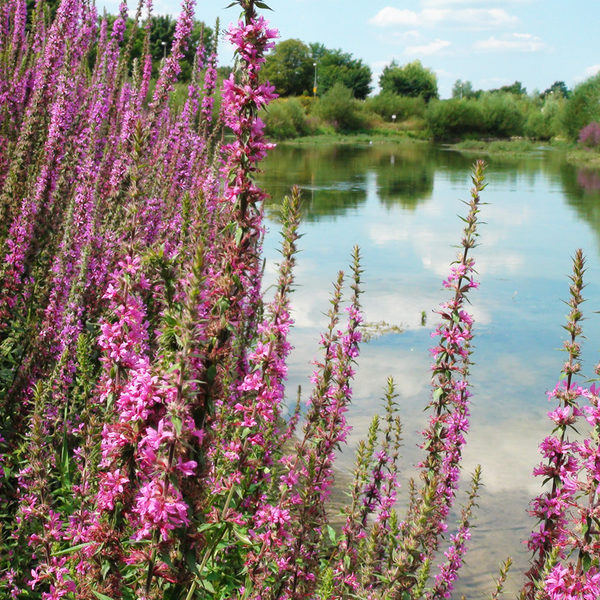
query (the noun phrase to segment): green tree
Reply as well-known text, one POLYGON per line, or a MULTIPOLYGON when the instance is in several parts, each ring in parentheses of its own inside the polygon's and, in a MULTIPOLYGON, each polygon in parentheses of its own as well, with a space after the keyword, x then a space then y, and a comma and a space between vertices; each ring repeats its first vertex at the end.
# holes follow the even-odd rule
POLYGON ((430 100, 438 97, 437 78, 431 69, 426 68, 422 66, 421 62, 417 60, 400 67, 395 60, 385 67, 378 81, 383 92, 392 92, 400 95, 414 97, 421 97, 427 102, 430 100))
POLYGON ((484 118, 481 104, 478 100, 463 98, 455 98, 447 100, 436 100, 429 103, 425 114, 428 127, 435 140, 457 139, 467 136, 477 136, 483 133, 487 133, 485 129, 484 118))
POLYGON ((523 96, 527 95, 527 91, 520 81, 516 81, 510 85, 503 86, 497 90, 492 90, 495 92, 504 93, 508 93, 513 94, 519 96, 523 96))
POLYGON ((353 58, 352 54, 344 52, 340 49, 330 50, 318 43, 312 43, 310 47, 313 62, 317 64, 318 80, 318 92, 320 96, 330 90, 336 83, 340 83, 351 90, 356 99, 365 99, 372 90, 371 85, 372 74, 371 69, 360 60, 353 58))
POLYGON ((563 81, 556 81, 540 95, 544 98, 551 96, 567 98, 570 96, 570 90, 563 81))
POLYGON ((452 90, 452 98, 469 98, 474 96, 474 91, 472 85, 470 81, 463 81, 459 78, 454 84, 452 90))
POLYGON ((330 123, 337 131, 346 132, 356 131, 368 129, 370 125, 369 120, 363 109, 363 104, 353 98, 352 91, 344 86, 341 82, 337 82, 333 87, 324 94, 316 106, 316 110, 319 116, 330 123))
POLYGON ((573 140, 577 139, 581 129, 592 121, 600 120, 600 73, 599 73, 576 86, 566 104, 563 114, 563 127, 568 137, 573 140))
POLYGON ((312 89, 314 72, 313 61, 309 47, 297 39, 289 39, 278 43, 267 57, 261 75, 275 86, 277 93, 281 96, 297 96, 312 89))

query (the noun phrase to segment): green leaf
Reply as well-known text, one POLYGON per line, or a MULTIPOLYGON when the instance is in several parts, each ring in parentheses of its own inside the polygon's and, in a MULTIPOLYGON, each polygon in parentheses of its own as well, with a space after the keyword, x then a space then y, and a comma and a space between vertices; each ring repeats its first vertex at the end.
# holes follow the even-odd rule
POLYGON ((329 525, 327 525, 327 533, 329 538, 332 543, 332 544, 336 544, 337 540, 337 535, 334 529, 329 525))
POLYGON ((171 421, 173 425, 178 436, 180 436, 182 431, 182 422, 181 418, 175 415, 171 415, 171 421))
POLYGON ((235 240, 236 246, 239 246, 243 235, 243 230, 241 227, 237 227, 235 234, 235 240))
POLYGON ((244 530, 242 530, 234 526, 233 531, 233 532, 236 538, 237 538, 243 543, 247 545, 251 545, 252 543, 250 539, 244 530))
POLYGON ((216 374, 216 367, 215 365, 211 365, 207 370, 206 374, 206 378, 208 383, 212 383, 214 381, 216 374))
POLYGON ((584 552, 586 553, 582 553, 582 563, 583 571, 585 572, 589 571, 589 570, 592 565, 592 559, 588 552, 584 552))
POLYGON ((53 552, 51 554, 52 557, 56 557, 75 552, 88 546, 94 542, 86 542, 74 546, 53 552))
MULTIPOLYGON (((110 563, 107 561, 106 561, 102 563, 101 570, 101 575, 103 579, 105 579, 107 574, 110 569, 110 563)), ((111 600, 113 599, 108 599, 111 600)))
POLYGON ((106 595, 101 593, 94 590, 92 590, 92 593, 100 600, 114 600, 114 599, 106 595))

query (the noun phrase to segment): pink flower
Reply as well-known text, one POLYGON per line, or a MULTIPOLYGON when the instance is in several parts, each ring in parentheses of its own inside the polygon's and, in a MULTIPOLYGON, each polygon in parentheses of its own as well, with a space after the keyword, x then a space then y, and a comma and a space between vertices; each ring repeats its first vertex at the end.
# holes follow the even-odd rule
POLYGON ((180 493, 173 485, 169 485, 165 482, 152 480, 141 488, 135 501, 135 512, 140 516, 140 527, 135 539, 143 539, 149 537, 152 531, 156 529, 160 532, 163 540, 168 539, 168 532, 178 527, 189 524, 188 507, 183 501, 180 493))

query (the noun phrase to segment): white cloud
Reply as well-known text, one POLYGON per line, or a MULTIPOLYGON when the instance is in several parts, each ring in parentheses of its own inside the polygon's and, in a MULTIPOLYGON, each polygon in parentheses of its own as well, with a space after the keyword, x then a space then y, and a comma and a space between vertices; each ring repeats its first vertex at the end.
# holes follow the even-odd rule
POLYGON ((382 9, 373 17, 368 22, 372 24, 381 27, 400 25, 417 26, 421 25, 418 14, 413 11, 407 10, 403 10, 388 6, 382 9))
POLYGON ((581 82, 600 73, 600 64, 595 64, 597 65, 592 65, 585 68, 583 72, 581 72, 574 76, 573 80, 574 84, 580 83, 581 82))
POLYGON ((591 77, 599 73, 600 71, 600 64, 596 64, 598 65, 593 65, 585 69, 585 77, 591 77))
MULTIPOLYGON (((421 4, 425 6, 444 7, 444 6, 469 5, 478 4, 476 5, 493 4, 498 5, 500 0, 421 0, 421 4)), ((502 0, 504 4, 508 3, 515 4, 530 4, 533 0, 502 0)))
POLYGON ((463 9, 427 8, 419 12, 387 6, 382 9, 368 21, 373 25, 380 27, 425 27, 441 25, 455 26, 460 25, 469 29, 487 29, 506 26, 512 26, 518 24, 518 19, 500 8, 467 8, 463 9))
POLYGON ((411 55, 432 55, 438 53, 446 48, 452 44, 448 41, 439 39, 437 39, 427 44, 421 45, 409 46, 405 49, 405 53, 411 55))
POLYGON ((489 52, 539 52, 548 48, 541 38, 528 34, 513 33, 499 38, 492 36, 486 40, 480 40, 475 42, 473 46, 475 50, 489 52))

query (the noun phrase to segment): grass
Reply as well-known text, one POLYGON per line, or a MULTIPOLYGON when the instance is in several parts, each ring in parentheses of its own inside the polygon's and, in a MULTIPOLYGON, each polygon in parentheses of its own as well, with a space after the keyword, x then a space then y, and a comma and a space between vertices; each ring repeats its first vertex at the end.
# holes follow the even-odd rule
POLYGON ((378 128, 371 131, 345 134, 333 132, 300 137, 279 141, 278 145, 327 145, 332 143, 357 144, 385 143, 394 142, 402 143, 413 142, 429 142, 428 138, 419 134, 419 132, 405 131, 394 131, 387 129, 380 129, 378 128))
POLYGON ((544 143, 522 138, 516 138, 507 140, 465 140, 451 145, 452 148, 463 152, 474 152, 488 154, 520 154, 529 153, 538 149, 544 143))
POLYGON ((575 147, 567 152, 566 157, 567 162, 578 167, 584 167, 588 169, 600 169, 600 151, 596 149, 586 149, 575 147))

